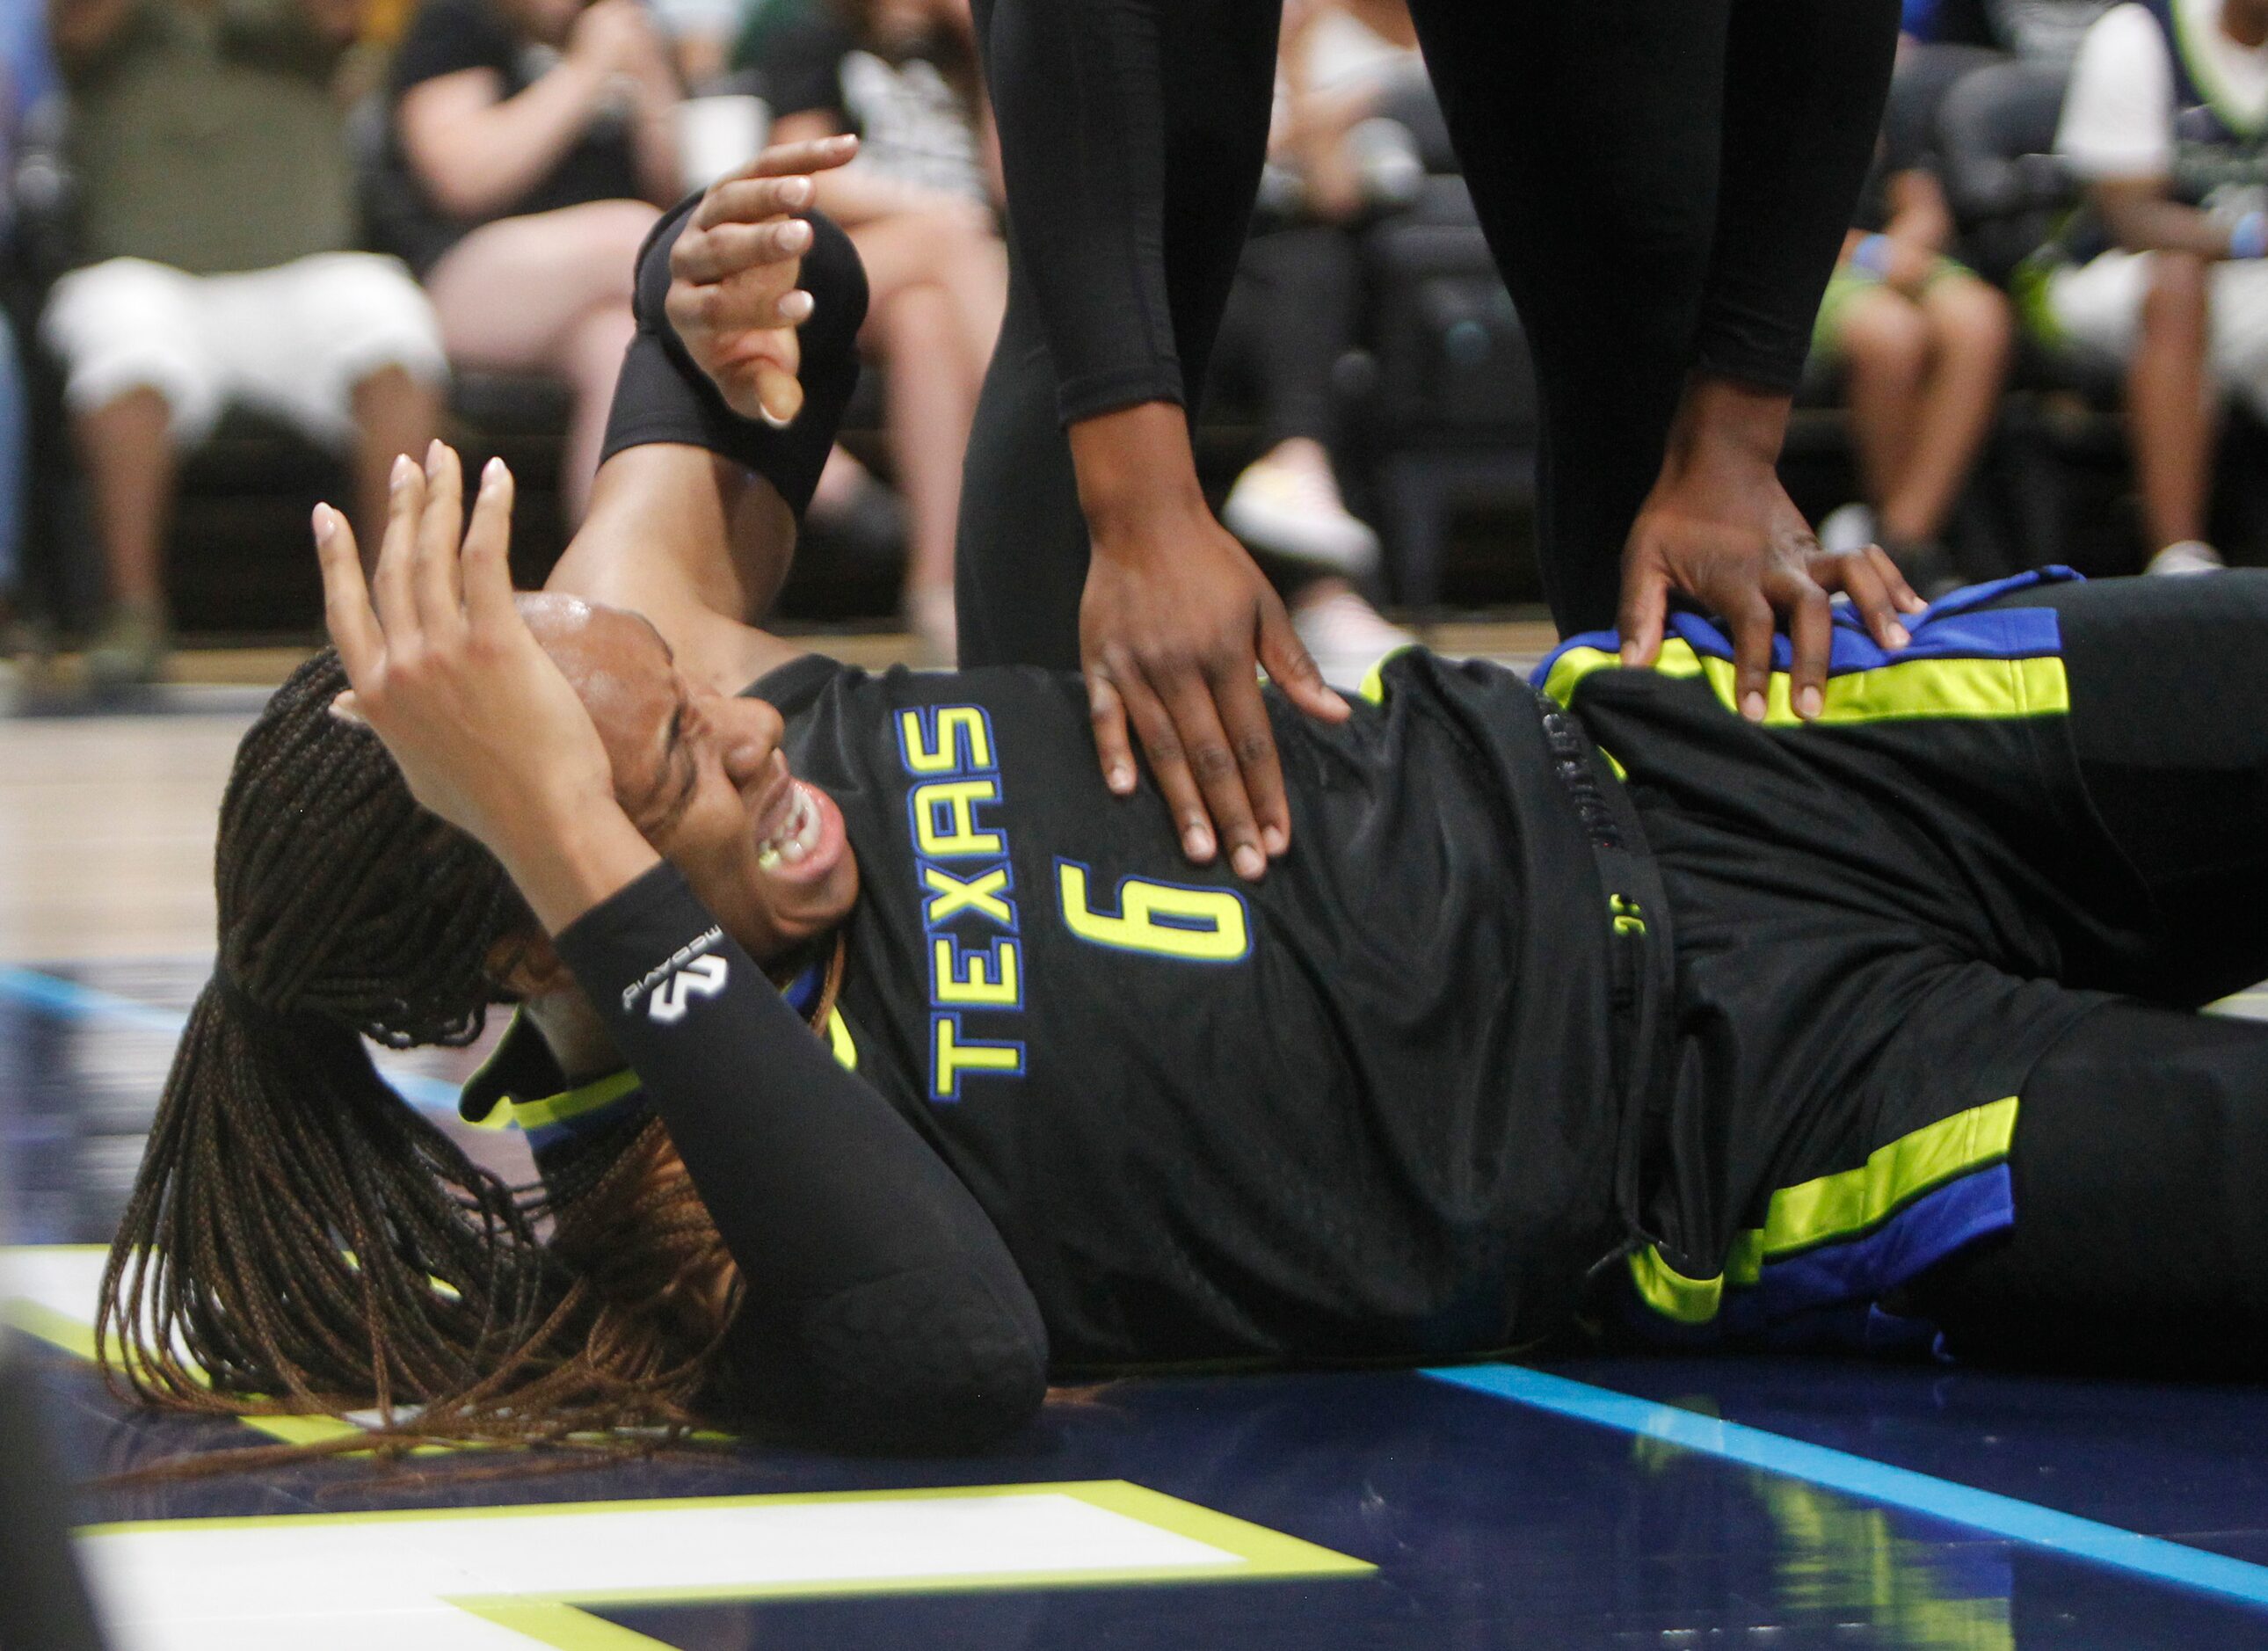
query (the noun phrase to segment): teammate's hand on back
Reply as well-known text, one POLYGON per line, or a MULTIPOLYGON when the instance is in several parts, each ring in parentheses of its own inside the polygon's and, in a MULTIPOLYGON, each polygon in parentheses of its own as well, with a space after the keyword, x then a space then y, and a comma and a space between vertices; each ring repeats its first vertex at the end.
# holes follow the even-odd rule
POLYGON ((1073 426, 1094 552, 1081 606, 1081 652, 1099 755, 1107 785, 1121 795, 1132 792, 1138 778, 1128 731, 1139 740, 1190 861, 1207 864, 1223 849, 1237 875, 1256 880, 1291 844, 1290 812, 1279 762, 1255 667, 1262 667, 1301 711, 1334 722, 1350 714, 1300 645, 1280 599, 1241 544, 1214 520, 1186 466, 1186 427, 1178 406, 1150 403, 1073 426), (1095 426, 1129 419, 1168 420, 1181 433, 1182 465, 1149 473, 1105 502, 1096 483, 1095 426))
POLYGON ((790 216, 808 208, 814 195, 810 173, 843 166, 857 154, 858 140, 846 135, 774 146, 709 188, 673 248, 666 312, 689 353, 735 413, 784 428, 802 408, 797 328, 813 313, 813 295, 798 288, 801 257, 813 243, 810 225, 790 216))
POLYGON ((352 530, 340 512, 319 505, 313 520, 324 583, 326 623, 352 685, 335 709, 367 724, 387 746, 420 805, 481 841, 503 862, 545 926, 553 932, 651 866, 656 859, 615 800, 609 760, 587 711, 562 673, 540 647, 516 603, 507 564, 513 478, 499 459, 486 467, 469 527, 464 527, 460 464, 455 452, 436 440, 423 470, 405 456, 395 463, 385 535, 372 580, 365 585, 352 530))
POLYGON ((1660 476, 1635 520, 1624 549, 1618 626, 1625 666, 1650 667, 1659 656, 1670 591, 1681 591, 1722 620, 1733 638, 1735 660, 1734 703, 1743 716, 1760 722, 1768 711, 1773 634, 1784 616, 1792 639, 1789 698, 1795 715, 1809 720, 1822 711, 1832 634, 1830 593, 1845 591, 1879 645, 1903 648, 1911 638, 1899 615, 1920 612, 1926 606, 1879 546, 1842 555, 1824 552, 1778 478, 1776 464, 1786 414, 1782 398, 1777 420, 1766 416, 1775 400, 1766 393, 1724 384, 1689 393, 1660 476))

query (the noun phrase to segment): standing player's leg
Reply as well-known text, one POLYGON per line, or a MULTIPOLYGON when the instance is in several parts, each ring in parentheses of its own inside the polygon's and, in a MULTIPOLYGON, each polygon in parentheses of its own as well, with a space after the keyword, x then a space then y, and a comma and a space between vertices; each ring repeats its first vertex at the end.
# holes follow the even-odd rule
MULTIPOLYGON (((2170 1005, 2197 1006, 2268 978, 2268 571, 2238 571, 2208 579, 2126 579, 2034 587, 1995 605, 2055 609, 2070 703, 2068 726, 2088 807, 2102 825, 2143 906, 2139 923, 2121 916, 2112 926, 2127 929, 2091 977, 2059 970, 2066 984, 2105 986, 2170 1005)), ((2112 888, 2069 888, 2074 911, 2103 919, 2112 888)))
POLYGON ((1160 0, 1089 10, 1108 18, 1087 29, 1057 0, 978 0, 976 33, 1002 127, 1031 120, 1033 105, 1079 109, 1082 142, 1112 151, 1100 158, 1076 144, 1019 146, 1035 170, 1011 170, 1008 308, 977 407, 963 476, 955 572, 962 666, 1019 663, 1075 669, 1089 546, 1064 425, 1069 400, 1099 392, 1065 380, 1067 365, 1050 346, 1050 329, 1076 331, 1086 343, 1145 336, 1177 362, 1180 389, 1193 413, 1248 227, 1266 147, 1280 0, 1160 0))
POLYGON ((1908 1306, 1936 1322, 1956 1355, 1998 1362, 2146 1374, 2259 1377, 2268 1367, 2268 1024, 2114 1001, 2095 1011, 2052 1044, 2025 1084, 2009 1157, 2015 1219, 2011 1231, 1961 1252, 1910 1287, 1908 1306))
POLYGON ((1511 291, 1535 356, 1543 416, 1537 545, 1545 595, 1563 634, 1615 623, 1622 542, 1658 471, 1697 333, 1716 213, 1728 0, 1609 0, 1605 4, 1471 6, 1460 0, 1418 0, 1411 6, 1440 100, 1492 252, 1511 291))

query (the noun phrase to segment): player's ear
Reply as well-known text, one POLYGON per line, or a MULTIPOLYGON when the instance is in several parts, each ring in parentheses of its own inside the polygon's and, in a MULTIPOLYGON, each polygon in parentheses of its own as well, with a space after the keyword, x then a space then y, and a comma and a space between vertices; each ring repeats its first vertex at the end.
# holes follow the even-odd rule
POLYGON ((504 935, 492 945, 484 960, 483 971, 489 980, 523 1003, 575 988, 573 977, 548 936, 537 929, 522 933, 504 935))

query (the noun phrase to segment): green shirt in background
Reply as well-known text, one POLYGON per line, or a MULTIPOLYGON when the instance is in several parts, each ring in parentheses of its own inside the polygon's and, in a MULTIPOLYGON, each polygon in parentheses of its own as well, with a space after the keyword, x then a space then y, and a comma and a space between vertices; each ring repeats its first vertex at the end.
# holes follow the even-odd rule
POLYGON ((173 0, 144 0, 117 35, 91 58, 64 69, 74 105, 69 149, 80 188, 83 263, 133 255, 203 276, 270 268, 308 254, 350 248, 357 241, 353 179, 333 84, 342 48, 320 35, 291 0, 223 0, 208 9, 173 0))

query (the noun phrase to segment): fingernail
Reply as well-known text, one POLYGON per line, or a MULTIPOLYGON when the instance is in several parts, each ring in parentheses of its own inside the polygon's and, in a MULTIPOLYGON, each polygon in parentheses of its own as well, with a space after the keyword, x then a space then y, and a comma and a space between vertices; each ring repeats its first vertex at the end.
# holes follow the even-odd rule
POLYGON ((429 477, 437 475, 440 468, 443 447, 438 439, 435 438, 429 444, 425 460, 425 470, 429 477))
POLYGON ((500 456, 492 457, 482 468, 482 486, 483 490, 501 483, 504 472, 504 463, 500 456))
POLYGON ((1130 767, 1123 763, 1114 765, 1109 769, 1106 782, 1113 792, 1123 794, 1132 789, 1135 777, 1130 767))
POLYGON ((1634 644, 1624 644, 1620 652, 1620 664, 1625 667, 1634 667, 1637 663, 1638 651, 1634 644))
POLYGON ((397 456, 390 475, 390 486, 396 490, 406 485, 412 476, 417 474, 417 467, 413 460, 406 453, 397 456))
POLYGON ((781 244, 791 251, 807 248, 812 238, 812 231, 809 223, 804 220, 792 220, 782 229, 780 237, 781 244))
POLYGON ((1192 826, 1185 831, 1183 839, 1186 854, 1193 860, 1203 860, 1211 859, 1215 846, 1210 831, 1201 827, 1192 826))
POLYGON ((1911 642, 1911 634, 1905 627, 1893 622, 1888 628, 1887 633, 1891 647, 1904 647, 1911 642))
POLYGON ((1270 826, 1263 829, 1262 836, 1263 845, 1267 854, 1271 858, 1282 855, 1288 849, 1288 836, 1281 828, 1270 826))
POLYGON ((789 206, 800 206, 807 203, 812 198, 813 188, 810 179, 799 177, 788 180, 782 190, 783 198, 789 206))
POLYGON ((318 503, 313 511, 313 531, 318 544, 327 546, 335 532, 331 509, 327 503, 318 503))
POLYGON ((1818 687, 1807 685, 1800 692, 1798 703, 1799 713, 1807 719, 1818 718, 1823 708, 1823 697, 1818 687))
POLYGON ((1764 694, 1751 689, 1745 697, 1742 703, 1742 714, 1750 721, 1759 723, 1764 722, 1766 713, 1766 701, 1764 694))
POLYGON ((789 292, 781 299, 777 306, 779 315, 787 321, 799 324, 807 320, 815 308, 814 299, 808 291, 799 289, 789 292))
POLYGON ((1238 875, 1248 881, 1257 881, 1265 872, 1266 858, 1258 847, 1249 844, 1238 845, 1232 854, 1232 864, 1238 875))

